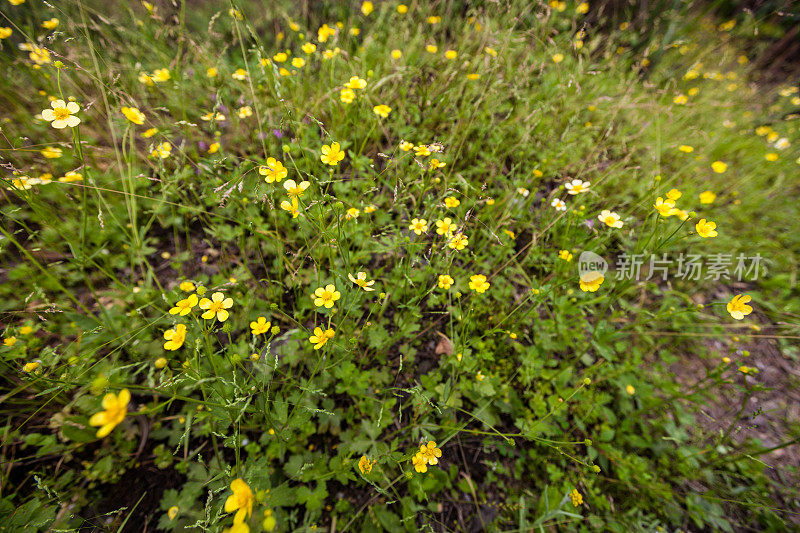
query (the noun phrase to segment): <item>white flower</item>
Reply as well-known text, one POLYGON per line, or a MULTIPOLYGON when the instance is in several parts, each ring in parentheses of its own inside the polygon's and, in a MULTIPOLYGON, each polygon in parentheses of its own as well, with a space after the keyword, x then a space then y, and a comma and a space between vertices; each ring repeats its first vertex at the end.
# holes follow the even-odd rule
POLYGON ((590 182, 577 179, 573 179, 572 181, 565 184, 568 194, 572 195, 576 195, 586 191, 590 186, 590 182))
POLYGON ((550 205, 558 211, 565 211, 567 207, 566 208, 566 203, 560 199, 556 198, 554 198, 551 203, 552 204, 550 205))
POLYGON ((790 146, 790 141, 786 138, 781 138, 776 141, 774 145, 776 149, 780 150, 784 150, 790 146))
POLYGON ((619 228, 623 227, 623 223, 617 213, 606 210, 602 210, 598 218, 602 222, 608 226, 614 228, 619 228))
POLYGON ((65 103, 65 101, 59 99, 51 102, 52 109, 46 109, 42 111, 41 115, 43 119, 51 123, 54 128, 61 129, 68 127, 75 127, 82 121, 73 113, 77 113, 80 109, 79 105, 74 102, 65 103))

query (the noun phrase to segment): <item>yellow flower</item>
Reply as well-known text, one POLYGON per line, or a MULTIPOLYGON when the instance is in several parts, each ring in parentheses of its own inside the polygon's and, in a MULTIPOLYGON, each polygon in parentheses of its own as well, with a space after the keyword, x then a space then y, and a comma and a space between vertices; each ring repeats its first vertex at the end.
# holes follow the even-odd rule
POLYGON ((773 162, 777 160, 778 158, 778 154, 773 152, 769 153, 768 152, 765 156, 765 159, 770 162, 773 162))
POLYGON ((13 32, 13 30, 9 27, 0 27, 0 39, 5 39, 11 36, 13 32))
POLYGON ((404 4, 399 4, 397 7, 397 12, 400 14, 404 14, 408 12, 408 7, 404 4))
POLYGON ((683 94, 679 94, 673 98, 673 102, 678 105, 682 105, 686 104, 688 100, 687 96, 683 94))
POLYGON ((209 147, 207 151, 208 154, 212 154, 217 153, 220 147, 220 143, 219 142, 215 142, 208 146, 209 147))
POLYGON ((253 335, 260 335, 266 333, 271 327, 271 322, 267 321, 265 317, 261 316, 262 317, 258 317, 256 321, 253 321, 249 323, 253 335))
POLYGON ((127 413, 127 407, 131 397, 130 393, 127 389, 123 389, 118 396, 112 393, 105 394, 102 403, 103 411, 94 414, 89 420, 90 426, 101 426, 96 435, 99 439, 108 435, 117 425, 123 421, 127 413))
POLYGON ((264 531, 271 532, 275 530, 277 525, 277 522, 272 510, 267 508, 264 512, 264 519, 262 523, 262 528, 263 526, 264 531))
POLYGON ((626 390, 627 394, 632 395, 636 394, 635 393, 635 388, 631 385, 630 384, 626 386, 626 390))
POLYGON ((27 363, 23 366, 22 371, 26 373, 30 373, 33 372, 38 369, 42 362, 38 361, 33 361, 27 363))
POLYGON ((497 57, 498 54, 496 50, 488 46, 484 48, 484 51, 488 54, 493 57, 497 57))
POLYGON ((677 148, 682 152, 686 153, 690 153, 694 151, 694 149, 692 146, 688 145, 681 145, 677 148))
POLYGON ((288 176, 288 171, 280 160, 279 161, 272 157, 269 157, 266 162, 266 166, 259 166, 259 174, 265 176, 265 181, 268 183, 279 182, 288 176))
POLYGON ((428 44, 430 45, 426 45, 426 51, 433 54, 434 52, 435 54, 438 50, 438 46, 434 44, 428 44))
POLYGON ((301 47, 302 51, 309 55, 313 53, 316 49, 317 48, 315 44, 309 42, 305 42, 301 47))
POLYGON ((669 191, 668 191, 666 196, 669 200, 676 201, 681 198, 682 194, 679 190, 678 190, 674 188, 669 191))
POLYGON ((438 464, 438 460, 442 455, 441 450, 437 446, 435 441, 429 441, 428 443, 420 446, 419 454, 422 455, 426 462, 430 465, 434 465, 438 464))
POLYGON ((718 234, 716 230, 716 223, 707 220, 704 218, 698 221, 696 225, 696 230, 699 235, 704 238, 716 237, 718 234))
POLYGON ((77 117, 73 115, 80 110, 79 104, 73 102, 65 103, 64 100, 58 99, 51 102, 51 109, 46 109, 41 112, 42 118, 50 123, 54 128, 61 129, 68 127, 72 128, 78 125, 82 121, 77 117))
POLYGON ((48 159, 53 159, 60 158, 63 152, 61 148, 49 146, 39 151, 43 156, 48 159))
POLYGON ((226 119, 225 115, 220 113, 209 112, 201 116, 201 120, 206 121, 217 121, 215 122, 225 121, 226 119))
POLYGON ((590 182, 579 179, 573 179, 572 181, 565 184, 564 186, 570 195, 575 195, 579 194, 588 190, 590 186, 590 182))
POLYGON ((163 335, 167 342, 163 344, 165 350, 172 351, 178 350, 182 346, 185 341, 186 333, 186 326, 182 324, 178 324, 172 329, 166 330, 163 335))
POLYGON ((241 81, 246 79, 247 77, 247 73, 245 69, 239 68, 232 74, 232 78, 241 81))
POLYGON ((391 57, 396 60, 401 58, 402 56, 402 51, 398 49, 393 49, 390 54, 391 54, 391 57))
POLYGON ((375 284, 375 280, 366 281, 367 276, 366 272, 360 271, 356 273, 356 277, 353 277, 352 274, 348 273, 348 277, 350 281, 354 283, 360 287, 366 292, 372 291, 376 290, 371 287, 375 284))
POLYGON ((670 199, 665 200, 661 197, 658 197, 654 206, 661 216, 665 217, 669 217, 675 215, 678 211, 675 207, 675 202, 670 199))
POLYGON ((59 19, 57 18, 51 18, 51 19, 43 21, 41 25, 44 29, 52 30, 59 26, 59 19))
POLYGON ((225 503, 224 509, 226 513, 236 511, 234 518, 234 524, 240 524, 252 514, 252 509, 255 498, 251 489, 243 479, 237 478, 231 483, 230 487, 233 492, 227 499, 225 503))
POLYGON ((291 197, 301 197, 306 189, 310 186, 310 182, 306 181, 302 181, 298 184, 292 179, 288 179, 283 185, 287 193, 291 197))
POLYGON ((319 327, 314 328, 314 334, 309 338, 310 342, 314 345, 314 350, 318 350, 327 343, 330 339, 334 337, 335 333, 333 329, 328 329, 324 331, 319 327))
POLYGON ((206 73, 207 77, 211 78, 215 78, 218 74, 218 70, 214 67, 211 67, 207 68, 206 73))
POLYGON ((431 155, 431 150, 429 146, 423 145, 419 145, 414 147, 415 153, 416 156, 421 157, 426 157, 430 155, 431 155))
POLYGON ((273 60, 278 63, 282 63, 288 60, 288 54, 284 52, 278 52, 273 56, 273 60))
POLYGON ((445 53, 445 57, 450 60, 452 60, 456 58, 457 56, 457 51, 450 49, 452 50, 447 50, 445 53))
POLYGON ((413 143, 403 140, 402 139, 399 145, 400 149, 407 152, 415 149, 415 147, 413 143))
POLYGON ((756 368, 742 365, 738 369, 738 371, 744 374, 754 374, 759 372, 756 368))
POLYGON ((564 55, 560 53, 557 53, 552 55, 552 61, 557 64, 563 61, 564 59, 564 55))
POLYGON ((360 214, 360 210, 356 208, 352 207, 346 210, 345 219, 349 220, 356 219, 360 214))
POLYGON ((588 12, 590 5, 588 2, 581 2, 576 8, 576 13, 579 14, 584 14, 588 12))
POLYGON ((724 173, 727 169, 727 164, 723 162, 719 161, 716 161, 711 164, 712 170, 716 173, 724 173))
POLYGON ((454 284, 454 279, 448 274, 438 275, 438 287, 441 289, 448 290, 454 284))
POLYGON ((367 85, 367 81, 357 76, 352 76, 349 81, 345 85, 345 87, 351 89, 364 89, 367 85))
POLYGON ((367 1, 363 2, 361 7, 361 11, 364 16, 368 15, 373 11, 374 7, 372 2, 370 1, 367 1))
POLYGON ((603 210, 598 217, 600 221, 610 227, 615 228, 623 228, 623 223, 617 213, 607 210, 603 210))
POLYGON ((169 310, 170 315, 180 314, 180 316, 184 316, 188 314, 192 311, 193 307, 198 304, 198 298, 195 294, 191 294, 188 298, 178 301, 173 308, 169 310))
POLYGON ((437 228, 436 231, 437 234, 442 235, 452 236, 456 228, 456 226, 449 217, 442 220, 437 220, 435 224, 437 228))
POLYGON ((427 472, 427 462, 425 458, 422 454, 418 453, 413 456, 412 461, 413 466, 418 473, 423 473, 427 472))
POLYGON ((138 125, 142 125, 145 119, 145 115, 137 108, 127 107, 122 107, 121 111, 126 118, 131 122, 138 125))
POLYGON ((581 494, 579 493, 577 489, 573 489, 573 491, 571 491, 570 496, 572 503, 574 507, 579 507, 583 502, 583 498, 581 494))
POLYGON ((734 296, 726 306, 727 310, 734 319, 738 320, 742 320, 744 316, 748 315, 754 311, 752 307, 746 304, 751 301, 751 296, 742 294, 734 296))
POLYGON ((170 71, 166 68, 158 69, 154 71, 152 78, 154 82, 164 82, 171 79, 170 71))
POLYGON ((23 326, 19 329, 19 333, 22 335, 27 335, 33 332, 33 328, 29 326, 23 326))
POLYGON ((358 467, 362 474, 368 474, 371 472, 373 464, 365 455, 362 455, 358 463, 358 467))
POLYGON ((229 313, 226 309, 233 307, 233 299, 229 297, 227 299, 222 292, 214 292, 211 299, 205 298, 201 299, 198 306, 206 311, 200 316, 204 319, 212 319, 216 317, 217 321, 224 322, 229 318, 229 313))
POLYGON ((179 289, 185 292, 191 292, 195 290, 195 286, 193 282, 189 281, 180 282, 179 289))
POLYGON ((317 38, 318 36, 318 41, 322 42, 326 42, 329 38, 335 34, 335 29, 331 28, 326 24, 324 24, 318 29, 317 38))
POLYGON ((140 72, 138 77, 138 81, 143 84, 147 86, 152 86, 154 85, 154 81, 152 76, 144 72, 140 72))
POLYGON ((447 208, 454 208, 459 206, 461 201, 456 198, 451 196, 452 197, 449 197, 445 198, 444 202, 447 208))
POLYGON ((253 115, 253 111, 251 107, 249 106, 242 106, 244 107, 240 107, 237 111, 237 116, 242 119, 247 118, 253 115))
POLYGON ((58 181, 64 183, 69 183, 78 181, 82 181, 82 174, 72 171, 67 171, 64 176, 59 178, 58 181))
POLYGON ((392 110, 389 106, 382 104, 381 105, 377 105, 373 107, 373 112, 377 115, 383 118, 387 118, 392 110))
POLYGON ((571 253, 567 250, 560 250, 558 253, 558 257, 563 260, 570 262, 573 258, 573 254, 571 253))
POLYGON ((428 230, 428 223, 426 219, 413 218, 408 228, 418 235, 420 235, 428 230))
POLYGON ((480 79, 478 78, 481 76, 477 73, 467 73, 466 75, 467 79, 475 81, 474 80, 480 79))
POLYGON ((430 161, 430 168, 433 170, 446 166, 446 162, 440 161, 436 158, 432 158, 430 161))
POLYGON ((348 88, 343 88, 340 92, 340 101, 347 104, 351 103, 355 98, 355 93, 352 89, 348 88))
POLYGON ((170 520, 174 520, 177 516, 179 512, 179 507, 177 506, 173 506, 168 509, 167 513, 170 520))
POLYGON ((299 215, 299 204, 297 196, 291 196, 291 201, 283 200, 280 205, 280 208, 289 212, 292 216, 292 218, 297 218, 299 215))
POLYGON ((340 150, 340 144, 335 142, 330 145, 323 145, 321 149, 322 154, 320 158, 323 163, 333 166, 336 166, 345 157, 344 151, 340 150))
POLYGON ((432 16, 434 15, 427 17, 426 21, 430 24, 437 24, 441 22, 442 18, 439 16, 432 16))
POLYGON ((291 62, 292 66, 296 68, 300 68, 304 67, 306 62, 304 58, 298 57, 294 57, 291 62))
POLYGON ((332 308, 337 300, 341 298, 341 294, 332 283, 326 286, 317 288, 312 296, 315 306, 319 307, 332 308))
POLYGON ((709 190, 707 190, 700 194, 699 197, 701 204, 710 204, 714 202, 716 198, 716 194, 709 190))
POLYGON ((458 251, 463 250, 469 243, 468 238, 463 233, 459 233, 451 238, 448 244, 449 247, 458 251))
POLYGON ((149 138, 153 136, 157 133, 158 133, 158 129, 156 128, 149 128, 144 132, 140 135, 144 138, 149 138))
POLYGON ((168 142, 163 142, 158 144, 151 153, 151 157, 155 157, 157 156, 162 159, 166 159, 171 155, 172 145, 168 142))
POLYGON ((483 293, 489 288, 491 284, 487 280, 486 276, 481 274, 473 275, 470 277, 469 288, 476 291, 478 293, 483 293))
POLYGON ((604 281, 604 277, 601 273, 596 271, 591 271, 593 272, 588 272, 581 275, 579 283, 580 289, 585 292, 596 292, 604 281))
POLYGON ((476 379, 477 381, 482 382, 485 378, 484 374, 479 370, 476 374, 476 379))

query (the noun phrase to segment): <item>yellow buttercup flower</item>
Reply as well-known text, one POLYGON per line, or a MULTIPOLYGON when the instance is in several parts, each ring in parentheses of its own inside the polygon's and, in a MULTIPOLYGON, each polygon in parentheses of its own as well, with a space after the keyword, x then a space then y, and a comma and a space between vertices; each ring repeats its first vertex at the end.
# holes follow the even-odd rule
POLYGON ((694 149, 692 146, 688 145, 681 145, 677 148, 682 152, 686 153, 690 153, 694 151, 694 149))
POLYGON ((673 102, 678 105, 683 105, 687 103, 688 102, 688 98, 687 96, 683 94, 679 94, 673 98, 673 102))
POLYGON ((442 220, 441 219, 436 221, 436 233, 440 235, 445 235, 449 237, 453 235, 457 227, 451 220, 449 217, 442 220))
POLYGON ((138 125, 142 125, 146 117, 138 108, 128 107, 122 107, 121 111, 126 118, 131 122, 138 125))
POLYGON ((678 211, 675 207, 675 202, 670 199, 665 200, 661 197, 658 197, 654 206, 661 216, 668 217, 675 215, 678 211))
POLYGON ((58 18, 51 18, 51 19, 43 21, 41 25, 42 25, 43 28, 50 30, 57 28, 60 22, 58 18))
POLYGON ((415 149, 415 147, 413 143, 403 140, 402 139, 399 145, 399 146, 402 151, 410 151, 415 149))
POLYGON ((630 384, 626 386, 626 392, 630 395, 634 395, 635 393, 635 388, 631 385, 630 384))
POLYGON ((173 315, 178 314, 181 316, 185 316, 191 312, 194 306, 198 304, 198 298, 195 294, 191 294, 188 298, 181 300, 176 303, 174 307, 169 310, 169 313, 173 315))
POLYGON ((402 56, 402 51, 398 49, 393 49, 390 53, 391 57, 396 60, 400 59, 402 56))
POLYGON ((265 181, 268 183, 279 182, 288 176, 288 171, 281 161, 277 160, 273 157, 269 157, 266 162, 266 166, 259 166, 259 174, 265 176, 265 181))
POLYGON ((716 230, 716 223, 707 220, 704 218, 698 221, 696 225, 696 231, 701 237, 706 238, 716 237, 718 234, 716 230))
POLYGON ((229 312, 226 310, 233 306, 233 299, 229 297, 227 299, 222 292, 214 292, 211 299, 204 298, 199 301, 199 307, 206 311, 200 316, 204 319, 212 319, 216 318, 218 321, 223 322, 229 318, 229 312))
POLYGON ((457 51, 450 49, 452 50, 448 50, 445 52, 445 56, 448 60, 452 60, 456 58, 457 56, 457 51))
POLYGON ((163 69, 158 69, 154 71, 152 78, 154 82, 163 82, 168 81, 171 77, 169 69, 165 68, 161 68, 163 69))
POLYGON ((428 222, 424 219, 413 218, 408 228, 409 229, 418 235, 420 235, 428 230, 428 222))
POLYGON ((111 393, 105 395, 102 402, 103 411, 94 414, 89 420, 89 425, 94 426, 101 426, 95 435, 99 438, 102 438, 108 435, 118 424, 122 422, 127 414, 127 407, 131 397, 130 393, 127 389, 123 389, 118 395, 111 393))
POLYGON ((585 273, 580 276, 579 285, 581 290, 585 292, 596 292, 605 280, 603 276, 600 272, 594 271, 585 273))
POLYGON ((30 373, 35 371, 40 367, 41 363, 40 361, 33 361, 27 363, 23 366, 22 371, 26 373, 30 373))
POLYGON ((294 57, 291 62, 292 66, 296 68, 300 68, 304 67, 306 63, 305 59, 304 59, 300 57, 294 57))
POLYGON ((551 56, 552 61, 557 64, 563 61, 564 59, 564 55, 560 53, 556 53, 551 56))
POLYGON ((360 287, 365 291, 369 292, 376 290, 371 286, 375 284, 375 280, 366 281, 367 276, 366 272, 361 271, 357 272, 355 277, 352 276, 352 274, 348 273, 348 277, 350 281, 354 283, 360 287))
POLYGON ((0 39, 5 39, 11 36, 13 32, 12 28, 8 27, 0 27, 0 39))
POLYGON ((68 127, 72 128, 80 124, 81 120, 75 115, 80 109, 79 105, 74 102, 66 103, 64 100, 58 99, 51 102, 51 109, 46 109, 41 112, 42 119, 51 122, 52 128, 61 129, 68 127))
POLYGON ((266 333, 271 327, 271 322, 267 321, 265 317, 261 316, 255 321, 250 322, 249 326, 253 335, 260 335, 266 333))
POLYGON ((240 107, 237 111, 237 116, 242 119, 247 118, 253 115, 253 111, 251 106, 242 106, 244 107, 240 107))
POLYGON ((289 212, 292 216, 292 218, 297 218, 299 215, 299 204, 297 196, 291 196, 290 200, 285 200, 281 202, 280 207, 282 209, 289 212))
POLYGON ((195 285, 193 282, 189 281, 180 282, 179 289, 185 292, 191 292, 195 290, 195 285))
POLYGON ((438 286, 440 289, 447 290, 453 285, 454 279, 448 274, 438 275, 438 286))
POLYGON ((332 308, 337 300, 341 298, 341 294, 332 283, 325 286, 317 288, 312 296, 315 306, 319 307, 332 308))
POLYGON ((278 52, 273 56, 273 60, 278 63, 282 63, 288 60, 288 54, 284 52, 278 52))
POLYGON ((364 89, 367 85, 367 81, 357 76, 352 76, 349 81, 345 85, 345 87, 351 89, 364 89))
POLYGON ((481 274, 473 275, 470 277, 469 288, 476 291, 478 293, 483 293, 489 288, 491 284, 487 280, 486 276, 481 274))
POLYGON ((324 331, 319 327, 314 328, 314 334, 310 336, 309 340, 314 346, 314 350, 318 350, 327 343, 330 339, 334 337, 335 333, 333 329, 328 329, 324 331))
POLYGON ((368 474, 371 472, 373 464, 366 456, 362 455, 358 463, 358 467, 362 474, 368 474))
POLYGON ((563 260, 569 262, 573 259, 573 254, 571 253, 567 250, 560 250, 558 253, 558 257, 563 260))
POLYGON ((144 138, 149 138, 155 135, 159 130, 156 128, 149 128, 140 135, 144 138))
POLYGON ((373 11, 374 7, 372 2, 370 1, 365 1, 362 3, 361 10, 362 14, 366 16, 370 14, 373 11))
POLYGON ((603 210, 598 217, 599 220, 608 226, 614 228, 623 228, 623 223, 618 214, 614 212, 607 210, 603 210))
POLYGON ((158 144, 151 153, 151 157, 159 157, 163 160, 171 156, 172 145, 168 142, 163 142, 158 144))
POLYGON ((252 514, 252 509, 255 498, 251 489, 243 479, 237 478, 231 483, 230 487, 233 493, 226 500, 224 508, 225 512, 228 513, 236 511, 234 518, 234 524, 240 524, 252 514))
POLYGON ((185 341, 186 334, 187 330, 185 325, 179 324, 172 329, 166 330, 163 335, 167 342, 162 346, 169 351, 174 351, 180 348, 185 341))
POLYGON ((412 457, 412 463, 415 470, 419 473, 423 473, 427 472, 427 462, 425 458, 422 454, 418 453, 412 457))
POLYGON ((721 161, 714 161, 711 166, 713 171, 716 173, 724 173, 727 169, 728 165, 725 163, 721 161))
POLYGON ((329 145, 323 145, 321 149, 322 154, 320 158, 323 163, 333 166, 335 166, 344 159, 345 154, 341 149, 339 143, 334 142, 329 145))
POLYGON ((213 67, 209 67, 208 69, 207 67, 206 73, 207 77, 211 78, 215 78, 218 74, 218 72, 217 68, 213 67))
POLYGON ((305 42, 301 47, 302 51, 309 55, 316 51, 317 47, 315 44, 309 42, 305 42))
POLYGON ((456 198, 451 196, 452 197, 449 197, 445 198, 444 202, 446 207, 450 208, 454 208, 459 206, 461 201, 456 198))
POLYGON ((373 107, 373 112, 377 115, 383 118, 387 118, 392 110, 389 106, 381 104, 382 105, 377 105, 373 107))
POLYGON ((669 200, 676 201, 682 197, 682 193, 677 189, 674 188, 669 191, 668 191, 666 195, 669 200))
POLYGON ((330 28, 327 24, 323 24, 318 30, 317 35, 319 42, 327 42, 328 38, 334 35, 336 30, 332 28, 330 28))
POLYGON ((727 310, 732 317, 737 320, 742 320, 745 316, 750 314, 754 310, 750 305, 745 305, 751 301, 751 296, 743 294, 740 294, 733 297, 726 306, 727 310))
POLYGON ((429 441, 428 443, 420 446, 419 455, 420 453, 429 465, 434 465, 438 464, 438 459, 442 456, 442 452, 437 446, 435 441, 429 441))
POLYGON ((8 347, 12 346, 16 343, 18 339, 14 336, 10 336, 3 339, 3 344, 8 347))
POLYGON ((468 238, 462 232, 453 236, 448 243, 448 246, 452 249, 459 251, 464 249, 469 243, 468 238))
POLYGON ((242 68, 237 68, 232 75, 232 78, 241 81, 247 79, 247 72, 246 70, 242 68))
POLYGON ((710 204, 714 202, 716 198, 716 194, 709 190, 705 191, 699 195, 699 199, 702 205, 703 204, 710 204))
POLYGON ((290 197, 301 197, 306 189, 310 186, 310 182, 306 181, 301 181, 299 184, 295 182, 296 181, 291 179, 286 181, 283 185, 287 193, 290 197))
POLYGON ((583 502, 583 498, 581 494, 579 493, 577 489, 573 489, 570 494, 571 501, 573 505, 574 506, 576 507, 580 506, 583 502))
POLYGON ((348 88, 343 88, 340 92, 340 101, 344 103, 348 104, 352 103, 355 98, 355 93, 352 89, 348 88))
POLYGON ((63 152, 61 148, 49 146, 40 151, 41 155, 48 159, 53 159, 60 158, 63 152))

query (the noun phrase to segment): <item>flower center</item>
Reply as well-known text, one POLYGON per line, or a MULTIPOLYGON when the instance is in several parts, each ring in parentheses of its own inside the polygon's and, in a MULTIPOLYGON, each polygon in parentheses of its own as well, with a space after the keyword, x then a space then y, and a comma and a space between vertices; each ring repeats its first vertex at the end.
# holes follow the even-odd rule
POLYGON ((64 120, 70 117, 71 116, 71 112, 65 107, 61 108, 58 108, 54 109, 54 113, 56 120, 64 120))

